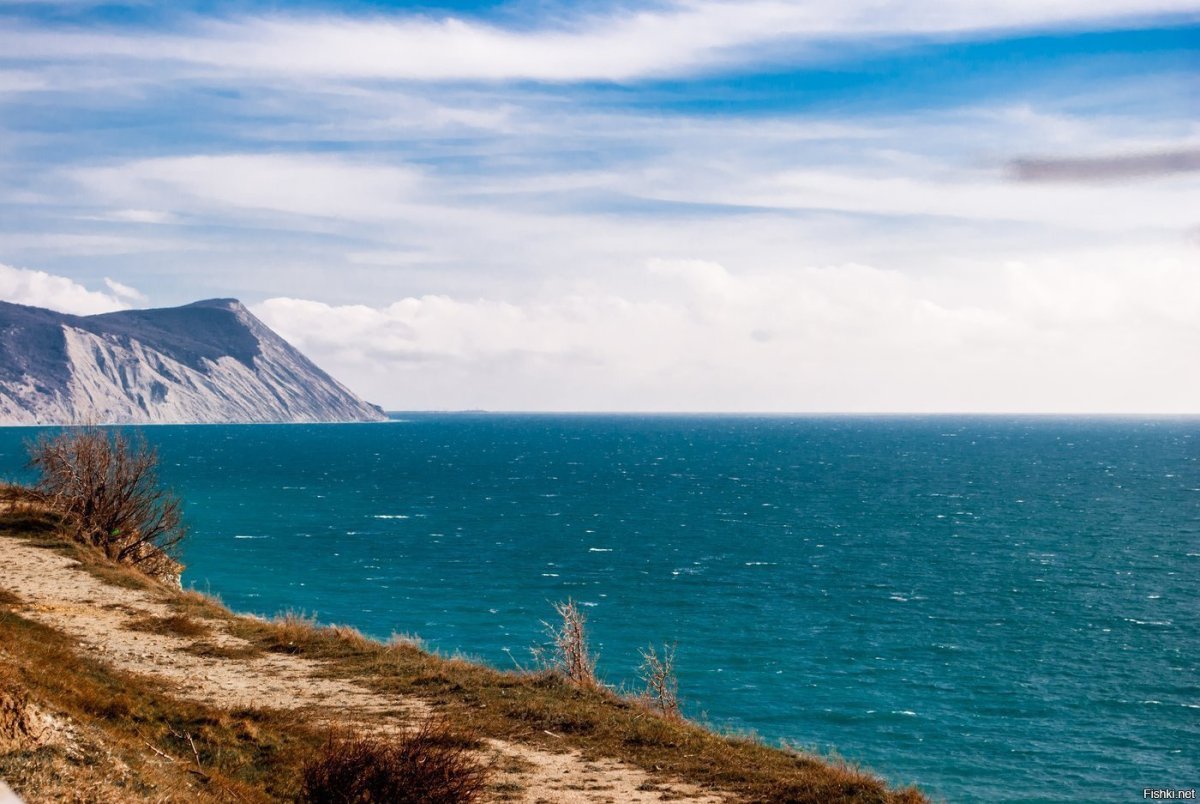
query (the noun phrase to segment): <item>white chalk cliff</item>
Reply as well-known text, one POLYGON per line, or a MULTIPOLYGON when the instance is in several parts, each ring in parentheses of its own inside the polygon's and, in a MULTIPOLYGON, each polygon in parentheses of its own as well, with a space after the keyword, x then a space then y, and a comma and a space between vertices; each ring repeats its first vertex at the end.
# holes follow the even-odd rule
POLYGON ((294 422, 377 421, 386 418, 380 409, 361 400, 262 323, 235 299, 216 299, 174 308, 126 311, 90 316, 74 316, 39 308, 0 302, 0 424, 294 422))

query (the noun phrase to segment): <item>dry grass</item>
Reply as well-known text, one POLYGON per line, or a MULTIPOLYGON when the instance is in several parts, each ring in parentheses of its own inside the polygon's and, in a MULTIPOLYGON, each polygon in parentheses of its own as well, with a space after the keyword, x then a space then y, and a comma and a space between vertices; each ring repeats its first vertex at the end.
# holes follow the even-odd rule
POLYGON ((421 650, 428 650, 427 644, 419 635, 415 634, 393 632, 391 636, 386 644, 390 647, 399 647, 403 646, 412 647, 421 650))
POLYGON ((212 631, 210 626, 185 615, 175 614, 164 617, 145 615, 137 618, 127 623, 127 627, 131 629, 149 633, 185 637, 197 637, 210 635, 212 631))
POLYGON ((232 616, 218 596, 203 593, 193 589, 172 593, 167 601, 182 614, 208 620, 228 620, 232 616))
POLYGON ((681 719, 667 718, 648 710, 642 701, 624 698, 602 686, 589 688, 573 683, 557 672, 505 672, 459 659, 437 656, 405 643, 387 645, 367 639, 353 629, 320 627, 313 619, 292 614, 270 622, 240 618, 230 624, 234 633, 261 647, 323 660, 328 676, 353 680, 384 693, 417 697, 430 703, 440 714, 462 728, 485 737, 523 742, 554 751, 572 747, 591 757, 609 757, 639 767, 661 778, 672 777, 708 788, 729 792, 754 802, 893 802, 907 804, 927 801, 914 787, 894 791, 875 776, 843 763, 773 747, 750 738, 726 736, 681 719))
POLYGON ((489 769, 477 760, 475 753, 479 746, 478 738, 453 730, 442 720, 427 720, 415 732, 393 737, 377 737, 354 734, 334 733, 314 756, 304 765, 299 800, 311 804, 354 804, 358 802, 393 802, 397 804, 468 804, 477 800, 488 786, 489 769))
POLYGON ((253 645, 245 644, 230 645, 218 643, 206 640, 202 640, 182 648, 187 652, 202 658, 236 660, 243 660, 261 658, 264 654, 263 650, 253 645))
POLYGON ((351 655, 378 644, 368 639, 357 630, 348 626, 320 626, 315 616, 303 612, 287 611, 264 623, 267 627, 252 629, 258 638, 258 643, 264 650, 293 655, 305 655, 326 658, 351 655))
POLYGON ((66 756, 73 785, 89 783, 112 790, 105 800, 143 799, 259 802, 294 798, 298 791, 300 766, 322 740, 319 732, 292 714, 253 710, 229 712, 177 697, 163 682, 115 670, 77 652, 72 639, 7 610, 0 610, 0 645, 4 645, 0 668, 25 696, 87 736, 87 750, 73 753, 69 744, 59 749, 45 749, 36 756, 9 753, 0 756, 0 773, 17 789, 48 789, 66 756))

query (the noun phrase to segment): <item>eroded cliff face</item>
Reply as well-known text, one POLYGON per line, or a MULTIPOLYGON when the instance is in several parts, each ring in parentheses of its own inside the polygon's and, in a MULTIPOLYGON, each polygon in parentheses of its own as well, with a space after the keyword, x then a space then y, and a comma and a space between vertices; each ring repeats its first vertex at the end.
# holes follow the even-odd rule
POLYGON ((310 422, 383 421, 382 411, 358 398, 267 327, 235 299, 201 301, 184 307, 120 312, 82 317, 0 302, 0 424, 131 423, 310 422))

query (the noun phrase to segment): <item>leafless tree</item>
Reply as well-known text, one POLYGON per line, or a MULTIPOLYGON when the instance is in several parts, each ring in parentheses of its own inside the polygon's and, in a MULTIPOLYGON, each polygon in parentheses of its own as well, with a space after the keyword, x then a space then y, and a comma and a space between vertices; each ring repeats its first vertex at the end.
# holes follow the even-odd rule
POLYGON ((99 548, 112 560, 137 566, 152 575, 163 575, 175 565, 174 556, 187 531, 182 523, 180 498, 160 485, 157 473, 158 455, 139 432, 130 438, 118 430, 109 431, 95 426, 63 429, 54 435, 47 434, 29 444, 30 466, 40 474, 34 489, 48 505, 59 513, 75 539, 99 548))

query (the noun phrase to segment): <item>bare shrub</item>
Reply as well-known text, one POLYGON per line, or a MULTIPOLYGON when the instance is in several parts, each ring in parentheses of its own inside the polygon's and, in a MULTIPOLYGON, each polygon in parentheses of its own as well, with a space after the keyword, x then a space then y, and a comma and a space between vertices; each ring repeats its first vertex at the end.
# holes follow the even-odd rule
POLYGON ((398 804, 467 804, 478 800, 485 790, 490 770, 478 761, 473 752, 479 740, 453 731, 443 720, 427 720, 415 733, 393 738, 376 737, 357 734, 333 733, 316 755, 305 764, 302 770, 300 801, 310 804, 346 804, 364 802, 394 802, 398 804))
POLYGON ((661 656, 651 644, 645 649, 639 651, 643 661, 639 669, 639 674, 646 686, 642 697, 649 707, 671 720, 680 720, 681 716, 678 699, 678 681, 675 671, 676 646, 663 646, 661 656))
POLYGON ((543 621, 551 646, 551 655, 547 658, 544 650, 535 649, 535 658, 550 669, 561 674, 572 683, 585 688, 596 688, 601 686, 595 672, 598 657, 591 654, 586 631, 586 618, 572 599, 554 604, 554 608, 561 618, 561 624, 557 626, 543 621))
POLYGON ((31 466, 40 474, 34 489, 47 504, 60 514, 74 539, 101 549, 109 559, 136 566, 148 574, 159 578, 177 577, 180 567, 173 557, 186 532, 182 522, 180 498, 160 486, 157 475, 157 454, 140 433, 130 439, 118 431, 107 432, 92 425, 44 436, 28 445, 31 466))

